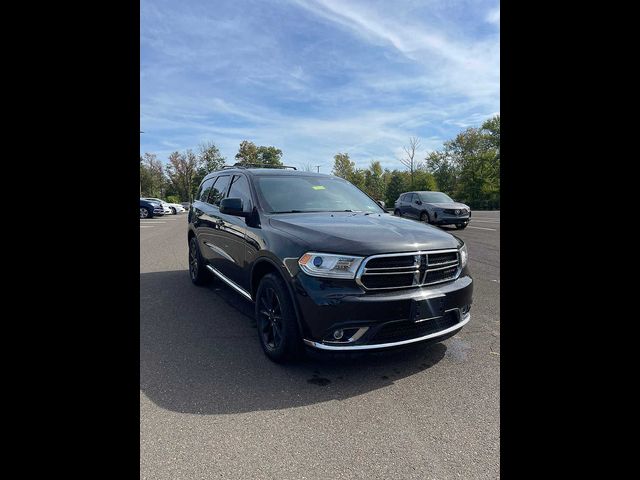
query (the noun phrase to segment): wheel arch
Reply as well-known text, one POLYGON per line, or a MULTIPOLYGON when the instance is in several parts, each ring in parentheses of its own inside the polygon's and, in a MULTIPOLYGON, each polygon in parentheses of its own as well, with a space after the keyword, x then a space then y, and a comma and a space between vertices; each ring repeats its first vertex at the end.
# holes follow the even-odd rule
POLYGON ((291 283, 286 277, 287 274, 283 266, 278 265, 273 259, 263 256, 256 260, 251 268, 250 281, 250 293, 254 301, 256 300, 256 294, 261 279, 269 273, 274 273, 282 279, 289 293, 294 309, 297 322, 301 333, 304 337, 305 330, 301 318, 301 314, 293 290, 291 283))

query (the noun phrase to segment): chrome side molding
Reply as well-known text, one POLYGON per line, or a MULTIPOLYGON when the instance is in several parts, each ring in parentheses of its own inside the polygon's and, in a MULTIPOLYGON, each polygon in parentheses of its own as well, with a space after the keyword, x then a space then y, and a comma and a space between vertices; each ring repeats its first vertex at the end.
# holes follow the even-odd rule
POLYGON ((207 264, 206 267, 215 275, 232 288, 242 295, 248 300, 253 301, 251 294, 231 280, 214 268, 207 264))

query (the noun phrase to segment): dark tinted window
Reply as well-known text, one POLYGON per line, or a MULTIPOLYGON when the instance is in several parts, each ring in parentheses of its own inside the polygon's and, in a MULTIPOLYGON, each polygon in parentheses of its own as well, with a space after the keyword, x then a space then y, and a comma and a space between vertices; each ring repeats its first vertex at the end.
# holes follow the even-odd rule
POLYGON ((420 196, 424 202, 431 203, 449 203, 453 201, 449 196, 441 192, 421 192, 420 196))
POLYGON ((245 176, 241 175, 234 175, 228 194, 228 198, 241 198, 243 202, 243 210, 247 212, 251 211, 251 199, 250 188, 247 180, 245 176))
POLYGON ((200 189, 199 194, 196 198, 201 201, 206 202, 216 177, 215 177, 208 179, 201 185, 200 189))
POLYGON ((227 190, 229 183, 230 175, 226 175, 224 176, 219 176, 213 187, 208 203, 210 203, 219 206, 220 202, 226 195, 227 190))
POLYGON ((336 177, 324 176, 282 175, 284 176, 268 175, 270 176, 256 176, 253 181, 261 206, 270 213, 327 211, 362 211, 379 213, 383 212, 382 208, 374 201, 352 184, 336 177))

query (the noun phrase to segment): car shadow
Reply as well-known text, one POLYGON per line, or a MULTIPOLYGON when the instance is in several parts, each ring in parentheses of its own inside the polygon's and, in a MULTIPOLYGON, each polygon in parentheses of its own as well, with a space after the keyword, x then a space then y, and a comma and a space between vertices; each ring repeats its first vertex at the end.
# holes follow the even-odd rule
POLYGON ((253 304, 243 299, 224 284, 214 280, 210 286, 198 287, 192 285, 187 270, 146 273, 140 274, 140 389, 149 399, 162 408, 177 412, 203 414, 223 414, 282 409, 350 398, 378 389, 430 368, 444 357, 447 347, 442 343, 413 345, 389 351, 330 354, 323 352, 311 352, 300 363, 281 365, 269 361, 262 352, 252 320, 253 304))

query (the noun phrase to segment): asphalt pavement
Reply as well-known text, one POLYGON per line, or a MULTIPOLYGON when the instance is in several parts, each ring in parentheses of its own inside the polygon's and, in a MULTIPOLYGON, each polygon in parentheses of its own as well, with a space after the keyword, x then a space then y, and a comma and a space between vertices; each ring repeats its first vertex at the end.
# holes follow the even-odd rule
POLYGON ((472 320, 455 336, 438 344, 413 346, 397 351, 335 355, 313 354, 297 365, 272 364, 261 351, 255 327, 251 327, 252 305, 218 280, 203 288, 191 284, 187 268, 187 214, 140 220, 140 479, 334 479, 351 478, 382 479, 499 479, 500 296, 500 213, 476 211, 466 230, 443 227, 468 243, 470 268, 475 281, 472 320))

